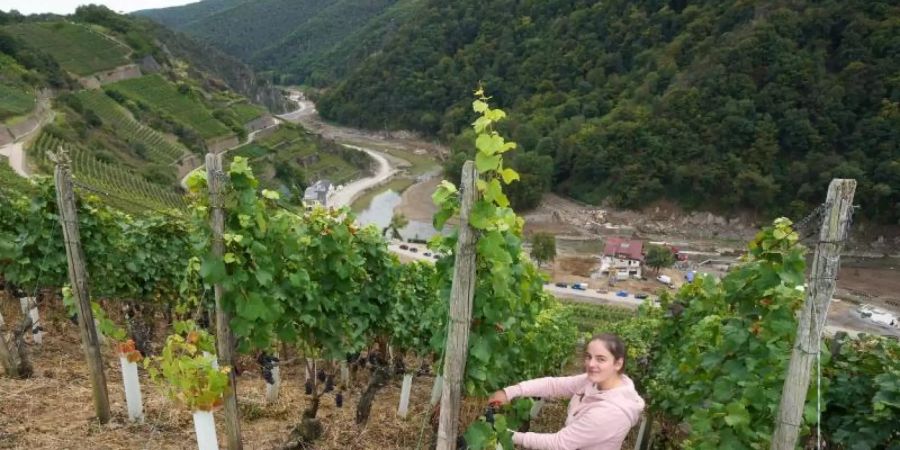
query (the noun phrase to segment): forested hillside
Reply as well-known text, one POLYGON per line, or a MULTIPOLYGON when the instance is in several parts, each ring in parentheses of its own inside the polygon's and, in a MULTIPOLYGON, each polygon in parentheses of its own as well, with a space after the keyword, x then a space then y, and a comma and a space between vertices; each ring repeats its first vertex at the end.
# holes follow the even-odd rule
POLYGON ((341 0, 333 1, 311 0, 287 0, 233 1, 206 0, 198 3, 179 7, 140 11, 136 15, 147 17, 174 29, 188 34, 250 64, 282 84, 306 84, 318 86, 330 85, 356 67, 366 58, 382 49, 388 38, 424 4, 424 0, 341 0))
MULTIPOLYGON (((507 127, 532 164, 545 156, 553 159, 552 183, 562 192, 592 203, 608 198, 618 205, 639 206, 664 196, 676 199, 690 207, 769 210, 795 214, 820 201, 831 177, 857 177, 863 212, 878 221, 894 223, 900 219, 900 57, 900 5, 887 1, 761 2, 731 1, 489 1, 462 0, 453 2, 430 2, 405 23, 386 49, 324 95, 319 104, 320 113, 333 120, 371 128, 410 128, 452 139, 469 120, 465 92, 480 81, 499 104, 523 118, 507 127)), ((526 173, 541 164, 518 168, 526 173)))
POLYGON ((181 6, 139 11, 134 14, 147 17, 174 29, 184 30, 191 23, 250 1, 251 0, 206 0, 181 6))

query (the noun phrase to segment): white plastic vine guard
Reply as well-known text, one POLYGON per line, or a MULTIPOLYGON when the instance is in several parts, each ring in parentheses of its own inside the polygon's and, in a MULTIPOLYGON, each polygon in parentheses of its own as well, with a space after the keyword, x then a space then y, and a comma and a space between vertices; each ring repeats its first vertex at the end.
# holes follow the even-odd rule
POLYGON ((534 401, 533 405, 530 411, 530 417, 532 420, 537 418, 545 403, 543 399, 538 400, 534 401))
POLYGON ((94 319, 94 323, 97 336, 98 336, 98 340, 101 345, 106 343, 105 342, 105 337, 101 331, 100 327, 100 323, 98 319, 94 319))
POLYGON ((340 372, 342 385, 345 388, 349 388, 349 382, 350 374, 348 366, 346 361, 341 362, 340 372))
POLYGON ((276 365, 271 370, 273 380, 274 384, 266 383, 266 403, 274 403, 277 399, 280 387, 281 380, 280 375, 280 367, 276 365))
MULTIPOLYGON (((23 314, 27 314, 30 318, 32 322, 32 330, 37 330, 40 325, 39 311, 36 304, 34 297, 22 297, 20 300, 21 309, 23 314)), ((32 333, 34 343, 38 345, 42 345, 43 330, 32 333)))
MULTIPOLYGON (((211 366, 214 369, 218 370, 219 368, 217 357, 212 359, 211 366)), ((207 351, 203 351, 202 354, 204 357, 208 357, 212 354, 207 351)))
POLYGON ((119 356, 122 373, 129 419, 136 422, 143 422, 142 396, 138 377, 137 364, 134 362, 129 362, 125 356, 119 356))
POLYGON ((406 374, 403 379, 402 386, 400 401, 398 409, 398 416, 405 419, 408 414, 410 396, 413 377, 411 374, 406 374))
POLYGON ((439 401, 442 394, 442 389, 443 377, 439 374, 435 379, 432 390, 431 395, 430 402, 430 406, 435 406, 439 401))
POLYGON ((213 413, 210 411, 195 411, 193 414, 193 419, 197 442, 198 450, 219 450, 213 413))

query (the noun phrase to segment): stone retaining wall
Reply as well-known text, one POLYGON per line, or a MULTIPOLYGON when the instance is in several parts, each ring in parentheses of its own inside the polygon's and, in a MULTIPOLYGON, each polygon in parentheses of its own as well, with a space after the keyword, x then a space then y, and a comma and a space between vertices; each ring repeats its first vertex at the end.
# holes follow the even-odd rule
POLYGON ((103 85, 133 78, 141 77, 143 75, 140 68, 137 64, 128 64, 106 71, 98 72, 89 76, 80 78, 79 83, 87 89, 98 89, 103 85))
POLYGON ((0 127, 0 146, 4 146, 13 142, 14 142, 14 138, 13 137, 6 128, 7 127, 0 127))
POLYGON ((238 146, 240 143, 237 136, 233 135, 229 135, 229 136, 217 138, 210 139, 205 142, 207 149, 207 151, 215 153, 220 153, 234 147, 238 146))
POLYGON ((263 115, 246 123, 243 127, 249 132, 251 132, 264 129, 272 126, 276 124, 275 118, 268 114, 263 115))

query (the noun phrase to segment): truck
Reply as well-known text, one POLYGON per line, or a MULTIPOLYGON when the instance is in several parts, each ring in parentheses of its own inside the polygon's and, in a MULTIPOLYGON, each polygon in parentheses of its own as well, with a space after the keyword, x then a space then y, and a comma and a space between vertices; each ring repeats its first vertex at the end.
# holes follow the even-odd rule
POLYGON ((666 275, 660 275, 655 279, 660 282, 666 285, 670 285, 672 282, 672 278, 666 275))
POLYGON ((580 282, 578 283, 573 283, 571 287, 572 287, 572 289, 585 291, 589 288, 587 283, 580 282))

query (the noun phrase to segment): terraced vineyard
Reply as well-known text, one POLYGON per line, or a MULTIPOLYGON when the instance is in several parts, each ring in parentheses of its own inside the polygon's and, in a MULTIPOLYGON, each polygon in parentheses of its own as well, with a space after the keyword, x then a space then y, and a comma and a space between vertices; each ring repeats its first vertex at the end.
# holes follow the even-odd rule
POLYGON ((298 180, 303 180, 308 184, 320 179, 327 179, 337 184, 341 184, 359 176, 360 170, 347 155, 357 155, 357 151, 347 149, 336 144, 317 140, 301 128, 283 124, 275 132, 248 145, 241 147, 230 155, 250 158, 254 170, 259 173, 264 183, 272 182, 268 185, 276 188, 280 185, 289 186, 296 184, 298 180))
POLYGON ((35 105, 35 99, 32 93, 25 90, 19 87, 4 84, 0 84, 0 121, 11 116, 15 116, 25 114, 31 111, 35 105))
POLYGON ((184 95, 173 85, 157 74, 126 80, 108 85, 109 89, 115 90, 127 97, 141 102, 172 117, 182 124, 193 129, 205 139, 228 135, 232 133, 226 125, 214 118, 210 111, 199 99, 192 97, 190 93, 184 95))
POLYGON ((51 55, 60 65, 64 69, 77 75, 84 76, 129 63, 128 56, 130 50, 122 45, 86 27, 60 21, 53 22, 27 23, 4 27, 2 29, 23 40, 27 45, 39 49, 51 55))
POLYGON ((89 150, 65 141, 47 133, 42 133, 31 147, 31 154, 46 170, 53 166, 47 152, 55 151, 62 146, 69 152, 75 181, 94 189, 111 193, 116 197, 98 193, 105 201, 126 211, 138 212, 141 206, 157 210, 184 209, 186 205, 181 196, 165 186, 150 182, 136 172, 111 164, 103 162, 94 157, 89 150))
POLYGON ((572 312, 571 321, 580 331, 591 333, 597 328, 598 324, 612 322, 619 322, 634 318, 637 314, 636 310, 610 305, 585 304, 571 303, 565 306, 572 312))
POLYGON ((188 149, 181 145, 167 140, 161 133, 134 120, 126 110, 112 99, 107 96, 101 91, 83 91, 77 94, 84 105, 95 112, 104 122, 110 125, 112 130, 121 136, 127 141, 141 143, 148 149, 147 158, 154 162, 165 164, 170 164, 180 159, 189 153, 188 149))
POLYGON ((258 106, 245 102, 239 102, 228 106, 228 110, 230 110, 241 124, 245 124, 261 116, 265 113, 264 109, 258 106))

